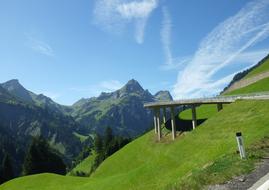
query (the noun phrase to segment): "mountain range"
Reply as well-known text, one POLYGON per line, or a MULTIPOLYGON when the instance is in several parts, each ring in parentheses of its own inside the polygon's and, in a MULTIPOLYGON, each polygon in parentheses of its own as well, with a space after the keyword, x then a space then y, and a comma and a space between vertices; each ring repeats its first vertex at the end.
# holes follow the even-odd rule
POLYGON ((21 171, 21 167, 27 147, 33 136, 41 135, 48 140, 50 144, 62 154, 65 161, 68 165, 78 155, 82 148, 85 138, 90 146, 92 140, 92 135, 98 133, 102 134, 106 127, 110 127, 115 135, 133 138, 142 134, 148 130, 151 126, 152 120, 151 113, 143 108, 144 102, 149 102, 163 100, 172 100, 171 94, 167 91, 161 91, 153 95, 147 90, 144 90, 138 82, 133 79, 120 89, 110 93, 102 93, 97 97, 87 98, 82 98, 71 106, 64 106, 59 104, 42 94, 36 94, 26 89, 20 84, 18 80, 14 79, 1 84, 0 85, 0 161, 2 160, 5 152, 10 154, 15 164, 15 168, 17 175, 21 171))
POLYGON ((98 97, 91 98, 87 99, 82 99, 77 102, 72 106, 72 110, 71 115, 81 126, 83 133, 92 133, 96 131, 102 133, 106 127, 111 127, 114 133, 124 136, 134 137, 139 135, 146 131, 151 125, 152 121, 151 112, 143 108, 143 104, 146 102, 151 102, 159 100, 172 100, 171 94, 167 91, 161 91, 153 95, 148 91, 142 88, 138 82, 133 79, 132 78, 125 86, 118 90, 114 92, 108 93, 103 93, 98 97))

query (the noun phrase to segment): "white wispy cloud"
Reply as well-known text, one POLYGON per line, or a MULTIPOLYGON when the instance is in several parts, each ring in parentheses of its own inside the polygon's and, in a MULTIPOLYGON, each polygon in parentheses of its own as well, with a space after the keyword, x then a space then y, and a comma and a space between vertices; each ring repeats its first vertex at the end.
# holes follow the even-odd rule
POLYGON ((166 60, 165 64, 166 66, 170 66, 173 65, 173 58, 171 50, 171 33, 172 23, 170 14, 165 6, 162 10, 163 12, 163 16, 161 32, 161 41, 163 45, 164 52, 166 60))
POLYGON ((153 11, 158 5, 158 0, 134 0, 130 1, 122 0, 96 0, 95 4, 94 13, 94 20, 96 24, 107 30, 112 31, 121 31, 127 24, 131 23, 135 25, 135 38, 137 43, 141 44, 144 40, 144 34, 146 25, 149 17, 153 11))
POLYGON ((123 85, 120 81, 116 80, 105 80, 107 81, 102 81, 96 84, 92 84, 87 86, 81 87, 74 87, 69 89, 69 90, 79 92, 87 93, 88 96, 96 96, 100 95, 101 92, 112 92, 121 88, 123 85))
POLYGON ((162 65, 160 67, 161 70, 172 70, 181 68, 185 65, 190 61, 192 57, 190 56, 176 58, 174 57, 172 51, 171 46, 172 36, 171 38, 172 32, 172 25, 173 27, 171 16, 169 10, 165 7, 163 7, 162 10, 163 16, 160 34, 161 40, 162 45, 165 57, 165 63, 162 65))
POLYGON ((162 70, 166 71, 178 69, 182 70, 191 60, 192 58, 192 56, 186 56, 184 57, 176 57, 178 58, 172 57, 172 61, 171 64, 167 64, 167 61, 159 67, 161 71, 162 70))
POLYGON ((27 41, 28 39, 27 45, 33 50, 41 54, 48 56, 54 56, 54 52, 51 46, 47 43, 41 40, 39 40, 31 36, 27 36, 27 41))
POLYGON ((246 61, 247 65, 246 66, 253 64, 258 60, 265 56, 268 52, 267 50, 263 50, 250 52, 245 51, 259 42, 265 39, 269 36, 269 0, 257 0, 249 3, 244 7, 235 15, 221 23, 210 33, 203 39, 194 55, 185 68, 180 73, 178 76, 177 82, 174 86, 173 93, 176 98, 193 97, 216 94, 232 77, 233 73, 229 73, 225 76, 221 78, 217 77, 216 75, 235 63, 239 61, 246 61), (251 61, 244 58, 252 58, 251 61))

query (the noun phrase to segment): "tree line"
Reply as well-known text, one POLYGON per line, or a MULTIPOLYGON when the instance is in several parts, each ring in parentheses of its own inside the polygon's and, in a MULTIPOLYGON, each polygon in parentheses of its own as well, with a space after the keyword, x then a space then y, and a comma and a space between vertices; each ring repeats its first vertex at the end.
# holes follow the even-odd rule
MULTIPOLYGON (((32 141, 28 149, 25 154, 24 161, 22 168, 21 176, 36 174, 41 173, 54 173, 64 175, 66 174, 66 166, 64 162, 61 157, 60 153, 54 149, 50 147, 49 143, 44 138, 40 136, 41 137, 33 137, 32 141)), ((91 166, 91 170, 90 174, 86 174, 82 172, 76 173, 72 175, 83 176, 87 176, 94 172, 101 163, 107 158, 130 142, 131 140, 130 138, 126 138, 119 136, 115 136, 111 128, 107 127, 103 136, 97 133, 94 138, 93 147, 85 146, 83 150, 78 157, 78 160, 82 161, 85 157, 89 156, 90 152, 94 151, 96 156, 95 157, 93 165, 91 166)), ((0 184, 1 184, 14 178, 15 176, 12 164, 12 160, 8 153, 5 153, 4 158, 0 166, 0 184)))
POLYGON ((109 127, 107 127, 105 131, 105 133, 103 137, 99 134, 98 133, 95 135, 94 142, 94 148, 96 155, 94 162, 91 169, 91 172, 94 172, 97 168, 106 158, 110 156, 114 153, 119 150, 131 141, 131 139, 113 135, 113 132, 111 128, 109 127))
MULTIPOLYGON (((33 138, 28 150, 26 152, 21 176, 28 175, 48 172, 49 173, 65 174, 66 172, 66 166, 58 152, 50 147, 49 143, 42 137, 33 137, 33 138)), ((15 177, 11 159, 8 153, 5 153, 5 155, 0 168, 0 184, 12 179, 15 177)))

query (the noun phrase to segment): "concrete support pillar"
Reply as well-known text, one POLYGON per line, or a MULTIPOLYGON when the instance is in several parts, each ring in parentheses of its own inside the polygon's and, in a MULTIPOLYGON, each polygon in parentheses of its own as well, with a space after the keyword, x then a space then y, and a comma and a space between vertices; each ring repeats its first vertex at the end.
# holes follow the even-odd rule
POLYGON ((175 140, 176 136, 176 129, 175 118, 174 107, 171 107, 171 121, 172 135, 172 139, 175 140))
POLYGON ((196 110, 195 105, 192 105, 192 125, 194 130, 197 126, 196 112, 196 110))
POLYGON ((167 108, 163 107, 163 122, 165 125, 166 121, 166 109, 167 108))
POLYGON ((156 117, 157 113, 156 109, 153 110, 154 116, 154 124, 155 134, 157 134, 157 129, 158 131, 157 126, 157 115, 156 117))
POLYGON ((158 135, 157 133, 158 137, 159 142, 160 141, 162 136, 161 128, 160 119, 160 110, 158 107, 157 112, 157 131, 158 135))
POLYGON ((218 112, 222 110, 223 108, 223 104, 222 103, 218 103, 217 106, 217 108, 218 112))

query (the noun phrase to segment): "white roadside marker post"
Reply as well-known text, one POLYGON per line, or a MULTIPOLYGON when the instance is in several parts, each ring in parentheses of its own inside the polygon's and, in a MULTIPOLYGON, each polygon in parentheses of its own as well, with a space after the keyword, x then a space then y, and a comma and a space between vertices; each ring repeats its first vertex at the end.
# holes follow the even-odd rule
POLYGON ((238 146, 238 147, 240 154, 241 159, 246 159, 246 154, 244 145, 243 140, 242 133, 241 132, 237 132, 236 134, 236 138, 238 146))

